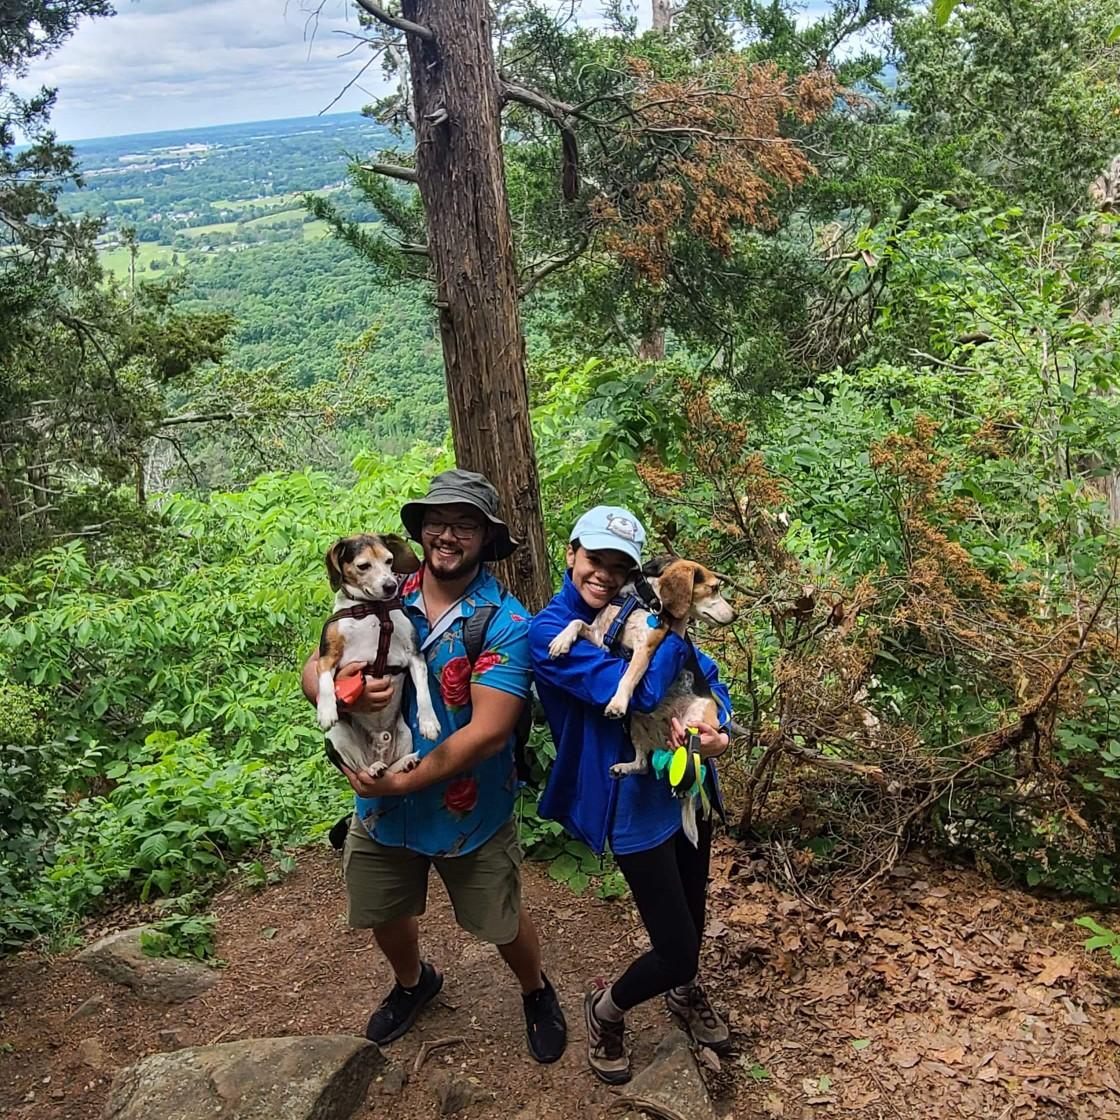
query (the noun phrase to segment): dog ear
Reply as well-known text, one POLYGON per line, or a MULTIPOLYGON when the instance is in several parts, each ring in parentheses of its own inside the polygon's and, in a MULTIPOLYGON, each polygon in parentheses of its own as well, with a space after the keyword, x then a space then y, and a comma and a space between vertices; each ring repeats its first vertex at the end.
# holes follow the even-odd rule
POLYGON ((342 538, 332 544, 328 549, 325 555, 325 559, 331 590, 338 591, 342 586, 342 570, 343 556, 347 543, 347 538, 342 538))
POLYGON ((390 534, 382 538, 384 545, 391 552, 393 559, 392 568, 395 573, 405 575, 413 573, 420 569, 421 563, 407 542, 397 534, 390 534))
POLYGON ((678 619, 687 616, 691 609, 694 587, 698 573, 697 565, 689 561, 675 560, 666 567, 658 580, 657 590, 665 614, 672 618, 678 619))
POLYGON ((669 565, 675 562, 678 558, 670 554, 665 554, 660 556, 652 558, 643 565, 641 570, 645 576, 653 578, 659 577, 669 565))

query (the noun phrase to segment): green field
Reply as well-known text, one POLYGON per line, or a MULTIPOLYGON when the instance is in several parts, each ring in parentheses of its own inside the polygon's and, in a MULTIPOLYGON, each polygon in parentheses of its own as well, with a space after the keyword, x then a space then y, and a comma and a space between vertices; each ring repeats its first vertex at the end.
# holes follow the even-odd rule
POLYGON ((232 232, 238 228, 238 223, 234 222, 228 222, 224 223, 215 223, 202 226, 186 228, 180 231, 190 237, 200 237, 208 234, 232 232))
MULTIPOLYGON (((136 268, 138 277, 143 273, 149 272, 149 266, 153 260, 162 260, 166 266, 170 268, 172 256, 175 251, 170 246, 147 242, 139 244, 136 261, 136 268)), ((102 266, 120 279, 127 279, 129 273, 130 255, 129 250, 122 245, 111 249, 102 251, 99 255, 102 266)), ((183 254, 179 254, 182 262, 183 254)))

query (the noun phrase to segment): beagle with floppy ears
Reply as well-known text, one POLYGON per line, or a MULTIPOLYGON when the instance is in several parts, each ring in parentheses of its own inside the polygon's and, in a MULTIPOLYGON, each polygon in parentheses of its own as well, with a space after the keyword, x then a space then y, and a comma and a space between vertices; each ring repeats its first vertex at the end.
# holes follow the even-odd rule
POLYGON ((419 731, 423 738, 435 741, 441 729, 431 699, 427 664, 421 654, 416 630, 404 611, 398 595, 399 578, 420 569, 420 562, 404 539, 395 535, 361 535, 337 540, 325 554, 331 588, 336 591, 334 611, 322 629, 319 652, 318 723, 327 734, 326 750, 331 761, 378 779, 386 773, 411 770, 419 761, 402 708, 404 674, 410 676, 417 699, 419 731), (365 663, 364 676, 393 678, 392 700, 380 711, 339 713, 334 678, 341 665, 356 661, 365 663))
MULTIPOLYGON (((733 609, 720 593, 719 578, 701 563, 667 556, 650 562, 642 569, 649 582, 638 579, 623 588, 620 598, 604 607, 590 624, 574 619, 549 645, 550 658, 564 657, 581 637, 629 658, 629 665, 604 713, 611 718, 622 718, 628 711, 634 691, 644 675, 655 652, 670 630, 684 639, 690 620, 702 620, 724 625, 734 621, 733 609), (616 617, 626 611, 621 627, 615 625, 616 617), (654 598, 640 584, 652 589, 654 598)), ((693 657, 691 667, 683 668, 654 712, 631 714, 630 736, 635 748, 635 761, 611 766, 612 778, 647 772, 652 752, 665 746, 673 716, 687 727, 701 722, 718 727, 719 713, 706 681, 693 657)))

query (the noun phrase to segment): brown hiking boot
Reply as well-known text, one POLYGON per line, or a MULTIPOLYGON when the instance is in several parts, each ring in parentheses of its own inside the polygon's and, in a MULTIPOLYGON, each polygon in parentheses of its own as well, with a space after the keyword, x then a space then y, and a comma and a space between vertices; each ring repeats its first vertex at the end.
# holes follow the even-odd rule
POLYGON ((624 1038, 624 1021, 609 1021, 599 1019, 594 1009, 599 993, 596 989, 586 995, 584 1004, 588 1044, 588 1059, 591 1069, 599 1079, 609 1084, 623 1084, 631 1079, 630 1059, 625 1047, 624 1038))
POLYGON ((679 1019, 697 1044, 707 1047, 720 1055, 726 1055, 730 1049, 730 1036, 728 1027, 716 1013, 700 985, 694 983, 686 987, 671 989, 665 996, 667 1005, 671 1013, 679 1019))

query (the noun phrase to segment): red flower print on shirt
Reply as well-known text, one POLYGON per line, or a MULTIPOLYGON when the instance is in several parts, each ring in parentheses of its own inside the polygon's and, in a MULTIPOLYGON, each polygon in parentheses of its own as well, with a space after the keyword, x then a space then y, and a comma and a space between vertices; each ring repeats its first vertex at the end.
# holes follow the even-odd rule
POLYGON ((445 791, 443 802, 445 808, 451 813, 460 818, 471 812, 477 804, 478 796, 478 784, 476 779, 472 777, 461 777, 449 783, 445 791))
POLYGON ((418 570, 408 576, 400 590, 399 595, 403 596, 413 593, 421 587, 422 571, 418 570))
POLYGON ((447 661, 440 674, 440 690, 444 703, 451 709, 461 708, 470 702, 471 663, 467 657, 460 656, 447 661))
POLYGON ((485 673, 495 666, 505 663, 508 659, 507 655, 501 653, 493 650, 489 650, 482 653, 477 659, 474 665, 473 679, 478 679, 481 675, 485 673))

